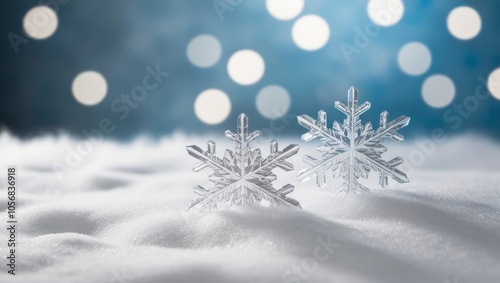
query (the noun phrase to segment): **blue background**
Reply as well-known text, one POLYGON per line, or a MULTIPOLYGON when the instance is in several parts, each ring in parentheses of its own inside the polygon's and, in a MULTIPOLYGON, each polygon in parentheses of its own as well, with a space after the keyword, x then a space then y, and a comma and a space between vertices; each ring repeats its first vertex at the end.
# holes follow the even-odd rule
MULTIPOLYGON (((19 46, 19 54, 15 53, 7 36, 11 32, 23 36, 22 20, 27 11, 41 1, 2 1, 0 5, 3 15, 1 19, 1 67, 0 126, 18 135, 28 137, 48 133, 68 132, 81 136, 81 130, 97 128, 101 118, 110 117, 117 127, 110 137, 124 140, 143 134, 158 136, 179 132, 194 134, 211 133, 222 134, 222 130, 235 128, 236 117, 243 111, 249 116, 252 129, 269 128, 271 122, 259 114, 255 105, 255 98, 260 89, 273 83, 285 87, 291 95, 290 115, 307 114, 315 117, 318 110, 323 109, 329 113, 329 121, 344 119, 333 107, 334 100, 345 101, 348 88, 353 84, 360 90, 360 101, 369 100, 373 108, 363 116, 364 121, 371 121, 377 126, 380 111, 388 110, 393 118, 403 114, 412 117, 410 126, 400 131, 408 137, 427 135, 439 126, 451 134, 476 131, 500 139, 500 102, 492 97, 480 102, 479 108, 456 129, 443 119, 444 112, 474 93, 480 82, 479 77, 486 79, 491 72, 500 66, 500 1, 425 0, 404 1, 406 13, 397 25, 382 29, 359 54, 354 54, 350 63, 344 57, 339 46, 342 42, 353 44, 356 27, 363 29, 369 21, 366 11, 367 1, 307 1, 301 15, 316 14, 324 18, 330 26, 331 36, 326 46, 316 52, 306 52, 295 45, 291 37, 291 30, 294 20, 280 22, 268 13, 264 0, 246 0, 219 18, 211 0, 169 1, 150 0, 142 1, 96 1, 67 0, 58 9, 59 25, 55 34, 46 40, 32 40, 19 46), (141 83, 146 67, 158 65, 171 75, 122 121, 110 109, 111 102, 141 83), (230 56, 240 49, 252 49, 261 54, 266 64, 265 76, 252 86, 241 86, 232 81, 227 74, 226 65, 230 56), (213 126, 203 124, 194 114, 193 105, 197 95, 210 87, 220 89, 229 95, 232 105, 230 116, 223 123, 213 126), (76 102, 71 93, 71 83, 78 74, 86 70, 96 70, 104 75, 108 83, 108 95, 99 105, 89 108, 76 102), (466 41, 457 40, 447 30, 446 19, 451 9, 461 5, 471 6, 481 14, 482 30, 476 38, 466 41), (222 43, 222 57, 214 67, 202 69, 191 64, 186 56, 186 46, 194 36, 206 33, 214 35, 222 43), (422 76, 409 76, 400 70, 397 63, 397 54, 402 45, 417 40, 428 46, 432 54, 432 67, 422 76), (422 100, 421 89, 424 79, 434 74, 443 74, 453 79, 457 93, 452 104, 444 109, 431 108, 422 100)), ((305 131, 293 119, 280 134, 299 135, 305 131)))

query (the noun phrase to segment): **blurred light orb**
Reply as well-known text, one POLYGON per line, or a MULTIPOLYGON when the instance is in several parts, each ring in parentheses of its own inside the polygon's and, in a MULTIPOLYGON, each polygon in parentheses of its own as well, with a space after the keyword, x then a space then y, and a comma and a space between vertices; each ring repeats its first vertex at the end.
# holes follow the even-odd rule
POLYGON ((313 51, 317 50, 321 48, 328 42, 330 35, 330 30, 328 25, 326 21, 322 18, 316 15, 305 15, 298 19, 294 24, 292 28, 292 36, 293 40, 298 47, 304 50, 309 51, 313 51))
POLYGON ((26 34, 30 37, 37 40, 42 40, 50 37, 56 30, 58 26, 58 18, 55 12, 50 8, 46 6, 38 6, 29 10, 26 14, 23 20, 23 28, 26 34))
POLYGON ((397 57, 399 67, 404 73, 415 76, 423 74, 428 71, 431 65, 432 59, 431 53, 427 46, 419 42, 410 42, 402 47, 399 52, 397 57))
POLYGON ((244 85, 249 85, 253 84, 257 82, 261 79, 264 74, 265 70, 265 64, 263 59, 256 51, 245 49, 247 50, 241 50, 233 54, 230 58, 227 65, 227 70, 229 75, 232 80, 239 84, 244 85))
POLYGON ((433 75, 426 79, 423 84, 422 89, 422 95, 425 102, 430 106, 436 108, 441 108, 445 107, 450 104, 453 100, 455 96, 455 88, 454 84, 452 80, 446 76, 442 75, 433 75))
POLYGON ((495 98, 499 100, 500 100, 500 68, 497 68, 489 75, 487 85, 488 85, 488 89, 493 96, 495 98))
POLYGON ((226 120, 230 113, 231 109, 231 103, 229 98, 226 93, 220 90, 216 89, 208 89, 199 94, 195 101, 194 106, 194 110, 196 115, 199 120, 206 124, 213 125, 218 124, 226 120))
POLYGON ((92 106, 97 104, 101 102, 106 96, 108 87, 106 80, 103 75, 95 71, 86 71, 79 74, 74 80, 72 84, 72 92, 74 97, 77 101, 83 105, 88 106, 92 106))
POLYGON ((399 22, 402 18, 404 14, 404 3, 400 0, 369 0, 367 7, 367 12, 370 19, 376 24, 384 27, 391 26, 399 22))
POLYGON ((294 18, 299 15, 302 11, 304 6, 304 0, 267 0, 266 5, 267 9, 271 15, 275 18, 279 20, 289 20, 294 18))
POLYGON ((449 14, 447 20, 447 26, 450 33, 455 37, 461 40, 468 40, 473 38, 477 36, 481 29, 482 24, 480 15, 476 10, 470 7, 465 6, 461 6, 452 10, 449 14))
POLYGON ((187 49, 187 56, 190 62, 196 66, 202 68, 207 68, 212 66, 216 64, 219 60, 222 52, 222 48, 220 43, 217 38, 211 35, 206 34, 195 36, 189 43, 187 49))
POLYGON ((271 85, 263 88, 258 94, 256 98, 256 106, 260 114, 266 118, 271 119, 275 119, 280 117, 287 113, 288 109, 289 109, 291 100, 288 91, 284 88, 280 86, 276 85, 271 85))

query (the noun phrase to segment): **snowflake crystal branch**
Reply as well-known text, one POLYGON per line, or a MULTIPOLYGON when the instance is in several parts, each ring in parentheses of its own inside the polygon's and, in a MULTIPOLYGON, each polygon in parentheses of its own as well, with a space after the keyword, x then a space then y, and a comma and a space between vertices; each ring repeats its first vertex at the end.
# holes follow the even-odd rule
POLYGON ((297 178, 304 182, 315 176, 318 187, 324 187, 326 182, 325 172, 331 171, 335 178, 343 177, 343 183, 340 189, 346 192, 365 192, 370 190, 358 182, 359 177, 367 178, 371 170, 377 171, 379 175, 379 186, 384 187, 388 186, 388 176, 400 183, 406 183, 410 181, 405 174, 395 167, 403 163, 403 158, 397 157, 389 161, 384 161, 381 156, 388 149, 382 143, 387 137, 400 142, 405 138, 397 131, 409 124, 410 118, 403 115, 388 123, 389 116, 387 111, 382 112, 380 116, 380 127, 375 131, 370 122, 362 126, 360 115, 370 109, 371 104, 366 102, 358 106, 358 90, 352 86, 348 92, 348 106, 340 102, 335 102, 335 108, 347 116, 342 125, 335 121, 331 129, 327 127, 327 114, 322 110, 318 112, 318 119, 316 120, 306 115, 297 116, 299 124, 310 131, 302 135, 302 140, 307 142, 317 138, 321 138, 321 145, 316 149, 323 154, 319 160, 308 155, 304 156, 303 161, 311 167, 300 171, 297 178))
POLYGON ((199 185, 194 188, 195 193, 200 196, 190 204, 189 209, 196 208, 203 210, 216 210, 221 202, 227 205, 245 205, 260 204, 264 200, 273 205, 289 205, 300 208, 299 202, 286 196, 294 190, 294 186, 288 184, 278 190, 272 187, 272 182, 278 178, 271 171, 278 167, 286 171, 293 171, 293 165, 285 160, 296 154, 300 146, 293 144, 280 151, 278 149, 278 142, 274 139, 270 144, 270 155, 263 160, 260 149, 252 150, 249 144, 260 136, 259 130, 248 133, 248 117, 244 114, 240 114, 237 120, 238 128, 237 134, 227 130, 225 136, 236 143, 234 151, 227 149, 222 159, 216 156, 216 147, 214 142, 210 140, 206 151, 195 145, 187 146, 188 154, 201 161, 192 168, 196 172, 206 168, 212 168, 214 173, 209 176, 209 180, 214 184, 213 188, 207 189, 199 185))

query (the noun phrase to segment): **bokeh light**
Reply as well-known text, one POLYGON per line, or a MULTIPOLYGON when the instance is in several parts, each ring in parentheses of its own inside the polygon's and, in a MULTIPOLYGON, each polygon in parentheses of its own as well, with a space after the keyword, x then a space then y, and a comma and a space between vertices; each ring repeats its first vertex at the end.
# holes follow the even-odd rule
POLYGON ((103 75, 95 71, 86 71, 79 74, 74 80, 72 84, 72 92, 74 97, 77 101, 83 105, 88 106, 92 106, 97 104, 101 102, 106 96, 108 88, 106 80, 103 75))
POLYGON ((326 21, 322 18, 316 15, 307 15, 298 19, 294 24, 292 28, 292 36, 293 40, 298 47, 305 50, 309 51, 313 51, 317 50, 321 48, 328 42, 330 35, 330 29, 326 21))
POLYGON ((423 74, 428 70, 431 65, 432 58, 431 53, 427 46, 419 42, 412 42, 403 46, 400 50, 398 54, 398 64, 400 68, 404 73, 415 76, 423 74))
POLYGON ((426 79, 422 87, 422 95, 425 102, 430 106, 436 108, 442 108, 448 106, 453 100, 455 96, 455 87, 453 81, 445 75, 433 75, 426 79))
MULTIPOLYGON (((73 1, 9 2, 12 7, 5 16, 4 73, 4 91, 0 119, 3 126, 20 135, 29 135, 39 130, 80 132, 81 128, 93 128, 96 114, 114 118, 117 107, 109 107, 117 99, 124 105, 121 96, 146 82, 148 97, 126 122, 127 126, 120 127, 109 137, 123 139, 143 134, 166 135, 178 132, 194 133, 225 130, 233 125, 233 114, 243 112, 250 117, 254 128, 266 128, 275 115, 258 102, 267 96, 258 96, 261 91, 272 85, 281 86, 289 93, 288 113, 314 113, 336 100, 345 101, 344 93, 352 85, 361 89, 361 100, 373 101, 375 96, 382 108, 390 111, 391 105, 397 105, 399 113, 412 117, 411 130, 404 130, 409 139, 436 127, 446 128, 449 123, 439 111, 424 102, 422 88, 426 79, 435 74, 444 74, 453 82, 456 92, 449 107, 462 102, 481 83, 486 96, 492 95, 487 107, 480 107, 456 133, 465 133, 473 127, 477 131, 500 139, 500 131, 495 130, 500 114, 500 94, 495 82, 500 65, 496 31, 500 25, 500 17, 495 17, 493 11, 500 11, 500 2, 492 0, 468 2, 416 1, 392 0, 335 1, 275 0, 248 1, 234 0, 211 1, 205 10, 196 0, 178 1, 148 1, 134 4, 126 1, 120 5, 111 5, 103 1, 73 5, 73 1), (211 88, 222 90, 230 98, 231 112, 226 120, 213 127, 199 121, 193 109, 197 95, 211 88), (91 69, 103 74, 107 91, 72 92, 72 84, 78 74, 91 69), (40 106, 36 109, 28 109, 27 100, 40 106), (11 106, 24 110, 16 112, 8 111, 11 106), (472 40, 461 40, 454 37, 469 38, 475 35, 472 40), (69 102, 69 107, 58 107, 65 102, 69 102)), ((301 127, 291 126, 283 134, 300 135, 301 127)), ((124 116, 125 110, 117 113, 124 116)))
POLYGON ((23 28, 26 34, 30 37, 34 39, 40 40, 49 38, 57 30, 58 24, 58 18, 56 14, 53 10, 46 6, 37 6, 28 11, 23 20, 23 28))
POLYGON ((216 89, 208 89, 199 94, 195 101, 194 106, 194 110, 196 115, 199 120, 206 124, 213 125, 218 124, 226 120, 231 110, 231 102, 227 94, 220 90, 216 89))
POLYGON ((489 75, 487 85, 488 83, 488 89, 494 98, 500 100, 500 68, 497 68, 489 75))
POLYGON ((281 86, 275 85, 271 85, 263 88, 258 94, 256 98, 256 106, 260 114, 265 117, 269 119, 275 119, 280 117, 287 113, 290 106, 290 96, 287 90, 281 86))
POLYGON ((400 0, 369 0, 367 7, 367 12, 370 19, 377 25, 386 27, 391 26, 399 22, 402 18, 404 14, 404 3, 400 0))
POLYGON ((476 10, 470 7, 465 6, 461 6, 456 8, 452 10, 448 16, 447 21, 447 25, 448 29, 453 36, 461 40, 468 40, 473 38, 477 36, 481 29, 482 24, 480 15, 476 10))
POLYGON ((266 5, 267 9, 271 15, 277 19, 282 20, 289 20, 294 18, 299 15, 302 11, 304 6, 304 0, 267 0, 266 5))
POLYGON ((264 74, 265 70, 265 65, 264 61, 260 55, 256 52, 252 50, 241 50, 233 54, 230 58, 227 65, 227 70, 229 75, 232 80, 239 84, 244 85, 249 85, 253 84, 257 82, 261 79, 264 74))
POLYGON ((211 35, 206 34, 195 36, 189 43, 187 49, 187 56, 190 62, 196 66, 202 68, 207 68, 212 66, 216 64, 219 60, 222 52, 222 48, 220 43, 217 38, 211 35))

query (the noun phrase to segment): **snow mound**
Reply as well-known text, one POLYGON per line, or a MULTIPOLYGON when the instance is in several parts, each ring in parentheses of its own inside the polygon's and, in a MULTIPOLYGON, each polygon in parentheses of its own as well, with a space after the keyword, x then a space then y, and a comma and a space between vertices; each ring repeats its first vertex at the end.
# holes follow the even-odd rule
MULTIPOLYGON (((18 186, 18 219, 17 276, 11 276, 2 270, 0 282, 218 282, 270 283, 282 282, 495 282, 500 278, 500 204, 499 146, 495 142, 469 136, 455 138, 439 149, 409 175, 411 183, 401 185, 391 181, 389 189, 378 189, 376 180, 366 180, 373 192, 360 195, 336 195, 314 186, 314 182, 300 183, 295 180, 295 172, 278 171, 277 185, 291 183, 297 187, 290 196, 300 201, 303 209, 258 207, 235 207, 206 214, 185 211, 194 195, 193 185, 208 185, 209 170, 195 173, 190 170, 196 161, 185 153, 185 146, 191 144, 203 145, 207 139, 178 136, 157 140, 143 138, 127 143, 103 141, 62 176, 53 167, 54 161, 63 163, 72 149, 77 149, 80 141, 67 137, 46 137, 23 141, 3 132, 0 136, 0 162, 3 168, 13 165, 17 166, 18 186), (463 160, 460 154, 472 143, 481 151, 463 160)), ((406 145, 397 145, 391 154, 407 157, 416 147, 410 140, 406 145)), ((313 145, 301 144, 301 152, 291 160, 297 169, 304 168, 299 157, 306 152, 314 153, 313 145)), ((7 255, 7 245, 0 245, 0 254, 7 255)), ((1 229, 0 238, 5 239, 7 230, 1 229)), ((0 209, 6 210, 6 203, 1 201, 0 209)), ((218 150, 228 147, 222 142, 218 150)), ((7 188, 3 184, 1 196, 7 188)))

